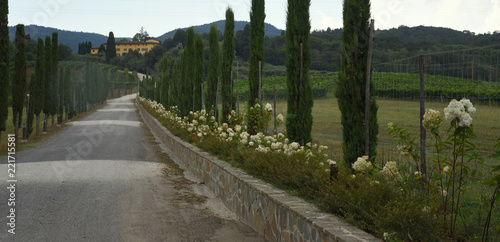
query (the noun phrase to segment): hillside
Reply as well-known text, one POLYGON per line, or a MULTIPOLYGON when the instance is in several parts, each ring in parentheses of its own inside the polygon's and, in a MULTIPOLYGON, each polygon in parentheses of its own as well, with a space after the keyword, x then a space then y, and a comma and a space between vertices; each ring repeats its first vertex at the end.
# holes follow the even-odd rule
MULTIPOLYGON (((99 45, 107 41, 107 36, 101 35, 102 34, 91 33, 72 31, 62 30, 54 28, 40 26, 34 25, 27 25, 25 28, 26 35, 30 35, 31 39, 36 41, 39 37, 43 39, 47 36, 52 36, 52 32, 58 32, 58 42, 69 46, 75 54, 78 50, 78 44, 85 41, 91 41, 94 48, 95 47, 99 47, 99 45)), ((13 27, 9 27, 9 36, 12 42, 15 36, 15 26, 11 26, 13 27)))
MULTIPOLYGON (((215 22, 207 24, 197 26, 193 26, 194 32, 199 34, 208 33, 209 33, 211 24, 215 24, 216 25, 218 30, 220 30, 222 34, 224 31, 225 24, 225 20, 220 20, 215 22)), ((269 37, 273 37, 281 35, 282 30, 279 29, 270 24, 266 23, 265 24, 265 36, 269 37)), ((158 37, 159 40, 162 41, 169 38, 173 38, 175 34, 178 29, 170 31, 158 37)), ((235 32, 239 31, 244 29, 245 25, 249 24, 249 22, 245 21, 235 21, 235 32)), ((186 27, 182 28, 178 28, 184 30, 188 30, 186 29, 190 27, 186 27)))

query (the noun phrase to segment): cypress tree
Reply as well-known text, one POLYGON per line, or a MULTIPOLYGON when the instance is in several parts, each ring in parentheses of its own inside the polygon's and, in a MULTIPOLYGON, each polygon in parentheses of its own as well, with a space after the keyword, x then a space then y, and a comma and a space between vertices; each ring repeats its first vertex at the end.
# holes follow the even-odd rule
MULTIPOLYGON (((63 82, 64 80, 63 97, 63 102, 66 115, 66 119, 69 120, 71 116, 72 110, 71 111, 72 101, 72 82, 71 78, 72 74, 71 66, 67 65, 65 68, 63 82)), ((98 94, 98 92, 95 93, 98 94)))
POLYGON ((226 122, 227 118, 230 113, 232 109, 232 99, 231 92, 232 94, 231 86, 232 78, 231 74, 232 70, 232 66, 235 52, 234 29, 234 14, 231 8, 226 9, 226 18, 224 34, 223 39, 222 54, 221 71, 221 80, 222 122, 226 122))
POLYGON ((32 73, 30 79, 28 87, 29 92, 30 96, 28 104, 29 106, 27 117, 26 125, 27 129, 27 136, 28 140, 33 131, 33 124, 35 109, 35 105, 36 100, 35 100, 34 96, 32 96, 36 91, 35 92, 36 86, 36 81, 37 77, 36 76, 36 72, 32 73))
POLYGON ((169 66, 168 57, 164 54, 160 63, 159 67, 161 74, 161 99, 160 97, 161 103, 164 107, 164 108, 168 108, 169 102, 168 98, 169 94, 169 90, 170 80, 169 71, 168 64, 169 66))
MULTIPOLYGON (((13 104, 12 108, 13 112, 13 122, 15 127, 21 127, 22 121, 22 116, 25 100, 26 88, 27 84, 26 61, 26 54, 25 31, 25 27, 21 24, 16 25, 15 48, 15 56, 14 71, 12 83, 12 92, 13 104), (16 126, 16 121, 17 117, 19 118, 16 126)), ((15 137, 18 137, 18 129, 15 129, 15 137)))
POLYGON ((52 51, 51 56, 51 63, 52 61, 51 68, 52 68, 51 72, 51 76, 50 80, 51 84, 51 95, 50 93, 51 98, 50 103, 51 101, 50 113, 52 117, 52 125, 53 127, 55 123, 54 121, 56 113, 57 115, 58 109, 59 100, 58 97, 58 89, 59 91, 58 82, 58 55, 58 33, 53 31, 52 36, 52 42, 51 47, 52 51))
POLYGON ((197 111, 202 109, 202 99, 201 101, 203 91, 201 87, 201 86, 203 82, 205 72, 204 57, 204 46, 203 41, 201 35, 197 35, 195 43, 195 75, 193 80, 194 82, 193 86, 194 90, 193 99, 194 97, 194 110, 192 111, 197 111))
POLYGON ((209 36, 209 46, 210 50, 209 61, 209 66, 207 82, 207 94, 205 100, 205 107, 207 111, 213 110, 218 107, 216 107, 216 97, 217 85, 219 74, 219 43, 218 38, 217 29, 216 25, 212 24, 210 29, 209 36))
POLYGON ((176 59, 172 68, 172 79, 170 83, 170 87, 169 89, 170 91, 169 100, 168 102, 170 106, 177 106, 178 104, 178 99, 179 93, 178 95, 179 77, 179 59, 176 59))
POLYGON ((38 38, 37 50, 37 54, 35 62, 35 67, 36 79, 32 80, 31 81, 30 85, 33 85, 33 92, 30 93, 31 97, 29 98, 34 100, 34 113, 36 116, 36 136, 40 135, 39 123, 40 119, 40 115, 42 111, 44 102, 44 91, 45 65, 44 46, 44 42, 42 38, 38 38))
POLYGON ((44 61, 44 68, 43 91, 44 95, 43 104, 43 112, 45 115, 45 121, 47 121, 47 117, 50 115, 51 105, 51 91, 52 81, 51 79, 53 75, 52 72, 52 55, 51 40, 50 36, 46 36, 45 40, 44 61))
POLYGON ((286 27, 286 49, 287 57, 286 61, 287 73, 287 89, 288 95, 287 104, 287 118, 286 122, 288 139, 298 142, 302 145, 312 141, 311 133, 313 121, 312 114, 313 99, 312 98, 312 91, 309 79, 309 70, 311 63, 310 46, 309 42, 310 28, 310 18, 309 14, 310 0, 298 1, 288 0, 288 7, 286 27))
POLYGON ((10 58, 9 53, 9 44, 8 17, 8 0, 0 0, 0 137, 2 131, 6 131, 6 121, 8 117, 8 92, 10 72, 9 62, 10 58))
MULTIPOLYGON (((341 112, 341 120, 343 135, 343 159, 350 166, 359 157, 364 155, 365 151, 365 128, 364 124, 365 110, 365 97, 366 75, 369 40, 369 36, 370 0, 345 0, 343 8, 343 20, 344 24, 342 38, 342 44, 341 51, 342 59, 341 66, 335 92, 338 101, 338 105, 341 112)), ((378 108, 375 101, 373 82, 371 86, 370 115, 370 159, 374 160, 376 156, 376 147, 378 130, 377 115, 378 108)))
POLYGON ((110 32, 107 40, 106 53, 106 63, 110 63, 111 60, 116 57, 116 47, 115 40, 113 32, 110 32))
MULTIPOLYGON (((264 36, 265 34, 264 29, 265 13, 264 0, 252 0, 252 3, 250 15, 250 46, 249 69, 249 85, 250 89, 249 102, 248 108, 254 107, 255 103, 258 98, 259 80, 259 62, 261 62, 261 66, 263 69, 264 61, 264 36)), ((256 124, 256 120, 251 119, 247 121, 249 122, 248 129, 250 134, 254 134, 258 131, 255 130, 256 124)))
POLYGON ((194 63, 195 53, 195 47, 194 30, 191 26, 187 31, 186 47, 184 51, 183 61, 182 66, 184 70, 183 79, 181 83, 182 87, 181 98, 182 102, 180 106, 182 116, 187 116, 193 108, 193 97, 194 89, 193 91, 194 77, 193 73, 195 69, 194 63))

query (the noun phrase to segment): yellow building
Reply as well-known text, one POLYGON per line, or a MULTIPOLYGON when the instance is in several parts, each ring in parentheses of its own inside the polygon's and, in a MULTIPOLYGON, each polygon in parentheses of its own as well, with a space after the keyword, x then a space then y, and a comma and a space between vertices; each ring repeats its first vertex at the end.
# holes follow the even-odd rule
MULTIPOLYGON (((121 56, 125 53, 136 50, 140 52, 139 53, 143 54, 151 50, 155 46, 160 44, 160 41, 155 39, 149 39, 143 42, 137 41, 119 41, 115 43, 117 56, 121 56)), ((91 50, 91 54, 97 54, 99 48, 92 48, 91 50)), ((104 45, 107 47, 106 43, 104 45)))

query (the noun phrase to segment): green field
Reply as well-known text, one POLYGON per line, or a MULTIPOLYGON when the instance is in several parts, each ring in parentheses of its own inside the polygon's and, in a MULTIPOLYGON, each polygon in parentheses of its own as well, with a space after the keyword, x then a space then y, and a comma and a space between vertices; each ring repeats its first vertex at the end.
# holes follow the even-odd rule
MULTIPOLYGON (((420 103, 416 101, 378 99, 377 103, 379 107, 378 116, 378 121, 380 128, 379 134, 378 153, 379 161, 397 160, 404 159, 399 154, 396 148, 396 141, 391 138, 387 132, 387 123, 392 122, 396 125, 409 129, 415 136, 419 135, 420 129, 419 123, 420 103)), ((336 99, 332 97, 315 99, 313 110, 313 127, 312 134, 314 143, 328 146, 330 156, 336 160, 341 160, 342 154, 342 130, 340 122, 340 113, 336 99)), ((500 107, 495 105, 493 106, 477 104, 473 103, 478 110, 473 116, 474 131, 477 136, 476 142, 477 148, 483 155, 488 155, 493 151, 493 146, 500 135, 500 107)), ((439 111, 443 114, 443 110, 448 104, 449 99, 444 102, 426 102, 426 108, 431 108, 439 111)), ((287 110, 286 105, 286 101, 281 100, 277 102, 277 112, 285 115, 287 110)), ((441 135, 445 138, 445 132, 449 127, 449 123, 443 122, 441 128, 441 135)), ((240 111, 245 110, 245 103, 240 101, 240 111)), ((284 132, 285 128, 283 124, 279 130, 284 132)))

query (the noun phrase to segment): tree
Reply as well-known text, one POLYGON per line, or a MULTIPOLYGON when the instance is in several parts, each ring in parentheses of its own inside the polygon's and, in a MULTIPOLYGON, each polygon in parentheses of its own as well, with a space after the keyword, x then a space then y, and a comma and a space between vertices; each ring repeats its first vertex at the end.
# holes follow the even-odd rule
POLYGON ((59 101, 58 94, 59 96, 58 77, 58 70, 59 52, 58 39, 58 35, 57 31, 52 33, 51 56, 51 76, 50 80, 51 84, 51 90, 50 94, 51 98, 50 113, 52 117, 52 125, 53 127, 55 123, 54 121, 56 113, 57 115, 59 101))
POLYGON ((166 108, 168 108, 169 102, 168 98, 169 94, 170 80, 168 64, 169 66, 168 56, 164 55, 158 66, 160 71, 161 94, 161 96, 160 100, 162 105, 166 108))
MULTIPOLYGON (((252 3, 250 15, 250 46, 249 69, 249 86, 250 88, 249 103, 248 107, 254 107, 257 99, 260 103, 261 100, 258 100, 259 96, 259 62, 262 69, 264 62, 263 64, 264 54, 264 39, 265 31, 264 33, 265 24, 264 26, 265 17, 264 0, 252 0, 252 3)), ((250 119, 249 121, 248 129, 250 134, 256 134, 255 126, 256 127, 255 120, 250 119)))
POLYGON ((286 60, 287 74, 287 89, 288 95, 287 104, 287 118, 286 122, 288 139, 298 142, 302 145, 312 141, 311 133, 313 121, 312 112, 313 101, 312 96, 312 91, 309 79, 309 70, 311 62, 309 38, 310 32, 310 18, 309 14, 310 0, 300 1, 288 0, 288 6, 286 28, 286 49, 287 56, 286 60))
POLYGON ((195 72, 193 81, 194 95, 193 93, 194 103, 194 107, 193 111, 198 111, 202 109, 202 94, 203 90, 202 90, 201 86, 203 82, 205 70, 204 59, 204 46, 203 41, 201 35, 197 35, 195 43, 195 72))
POLYGON ((61 66, 59 69, 58 84, 58 101, 59 99, 58 106, 58 124, 62 124, 63 120, 64 104, 64 96, 65 84, 64 80, 65 74, 65 70, 64 66, 61 66))
POLYGON ((106 63, 110 63, 111 60, 116 57, 116 47, 115 40, 113 32, 110 32, 107 40, 106 55, 106 63))
POLYGON ((25 27, 21 24, 16 25, 15 48, 15 53, 14 74, 12 82, 12 92, 13 104, 12 108, 13 112, 13 121, 15 128, 15 137, 18 137, 18 128, 21 127, 22 121, 22 115, 24 106, 26 90, 27 81, 26 64, 26 52, 25 31, 25 27), (16 124, 16 120, 18 121, 16 124))
POLYGON ((182 90, 180 94, 182 98, 181 99, 180 109, 182 116, 187 116, 193 108, 193 80, 195 51, 194 36, 194 30, 191 26, 187 31, 187 36, 186 47, 183 54, 181 67, 182 67, 184 72, 183 75, 183 79, 181 82, 182 90))
POLYGON ((31 80, 30 87, 32 84, 33 89, 29 88, 34 91, 29 94, 31 95, 30 99, 33 99, 34 103, 34 115, 36 115, 36 136, 40 135, 39 128, 40 115, 42 111, 44 102, 44 91, 45 67, 44 46, 44 42, 42 38, 38 38, 37 53, 35 64, 35 70, 36 78, 31 80))
POLYGON ((169 87, 170 92, 168 104, 169 102, 170 106, 175 106, 179 105, 179 91, 178 93, 179 87, 180 78, 179 63, 179 59, 176 59, 173 66, 172 75, 172 79, 170 83, 170 89, 169 87))
MULTIPOLYGON (((343 158, 346 163, 350 165, 359 157, 365 155, 365 97, 366 75, 369 41, 370 0, 344 0, 343 19, 344 25, 343 29, 341 53, 342 56, 341 69, 338 80, 336 84, 335 94, 338 100, 338 105, 341 112, 341 120, 343 135, 343 158)), ((376 156, 376 147, 378 130, 377 117, 377 106, 374 97, 374 89, 373 82, 371 86, 370 115, 370 159, 374 160, 376 156)))
POLYGON ((222 50, 221 75, 222 116, 222 122, 225 122, 232 109, 232 78, 232 66, 235 52, 234 31, 234 14, 231 8, 227 8, 226 13, 226 18, 222 50))
MULTIPOLYGON (((32 133, 33 129, 33 123, 35 110, 36 100, 32 97, 30 96, 28 103, 29 108, 27 110, 26 130, 27 135, 27 139, 29 138, 32 133)), ((28 92, 30 95, 36 92, 35 90, 36 88, 36 73, 32 73, 30 79, 28 87, 29 91, 28 92)))
POLYGON ((44 77, 43 82, 43 112, 45 115, 45 122, 47 122, 47 118, 50 114, 51 106, 52 79, 51 81, 53 75, 52 70, 52 51, 51 40, 50 36, 46 36, 45 41, 44 59, 43 68, 43 73, 44 77))
POLYGON ((209 60, 209 66, 207 82, 207 92, 205 105, 205 109, 208 111, 213 110, 217 108, 216 103, 216 98, 217 86, 219 74, 219 44, 216 25, 212 24, 210 29, 209 36, 209 47, 210 51, 209 60))
POLYGON ((133 40, 134 41, 141 41, 141 42, 145 41, 150 37, 148 32, 144 30, 144 27, 141 27, 140 31, 134 35, 133 40))
POLYGON ((2 131, 6 131, 6 121, 8 117, 8 93, 10 72, 9 61, 10 58, 9 53, 9 48, 10 40, 9 42, 8 19, 8 0, 0 0, 0 138, 2 131))
POLYGON ((183 29, 178 29, 175 34, 173 38, 173 42, 176 44, 181 43, 184 47, 184 49, 186 45, 187 35, 186 31, 182 30, 183 29))

